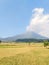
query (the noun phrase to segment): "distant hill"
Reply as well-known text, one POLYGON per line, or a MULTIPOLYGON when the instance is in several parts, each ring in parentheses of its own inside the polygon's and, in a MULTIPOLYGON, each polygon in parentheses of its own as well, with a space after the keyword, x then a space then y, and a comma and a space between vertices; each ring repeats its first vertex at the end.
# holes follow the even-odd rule
POLYGON ((48 38, 41 35, 34 32, 26 32, 26 33, 18 35, 11 37, 0 39, 3 41, 7 41, 5 42, 12 41, 22 41, 25 40, 23 41, 27 40, 29 41, 30 40, 35 40, 33 41, 38 40, 48 39, 48 38))

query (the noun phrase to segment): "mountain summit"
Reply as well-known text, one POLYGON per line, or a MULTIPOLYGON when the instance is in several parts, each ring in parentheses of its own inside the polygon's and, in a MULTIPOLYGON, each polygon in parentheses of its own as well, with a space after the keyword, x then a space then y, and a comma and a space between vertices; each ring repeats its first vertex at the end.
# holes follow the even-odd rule
POLYGON ((34 32, 26 32, 26 33, 14 36, 13 37, 3 38, 2 41, 14 41, 20 39, 48 39, 48 38, 41 35, 34 32))

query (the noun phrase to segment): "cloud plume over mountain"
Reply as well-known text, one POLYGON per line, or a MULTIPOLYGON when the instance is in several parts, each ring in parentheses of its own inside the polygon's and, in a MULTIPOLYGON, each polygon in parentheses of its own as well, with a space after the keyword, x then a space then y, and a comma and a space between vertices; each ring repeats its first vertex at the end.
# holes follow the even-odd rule
POLYGON ((49 37, 49 14, 45 14, 44 11, 45 11, 44 8, 36 8, 32 10, 32 17, 29 24, 26 29, 28 31, 33 31, 42 35, 45 36, 49 37))

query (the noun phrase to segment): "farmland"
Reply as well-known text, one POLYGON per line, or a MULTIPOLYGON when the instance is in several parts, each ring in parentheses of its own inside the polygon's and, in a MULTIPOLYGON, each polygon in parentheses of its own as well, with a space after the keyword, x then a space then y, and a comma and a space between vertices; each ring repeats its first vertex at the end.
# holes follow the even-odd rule
POLYGON ((45 48, 44 49, 43 43, 31 43, 30 45, 27 43, 1 43, 0 46, 0 65, 49 65, 49 49, 45 48))

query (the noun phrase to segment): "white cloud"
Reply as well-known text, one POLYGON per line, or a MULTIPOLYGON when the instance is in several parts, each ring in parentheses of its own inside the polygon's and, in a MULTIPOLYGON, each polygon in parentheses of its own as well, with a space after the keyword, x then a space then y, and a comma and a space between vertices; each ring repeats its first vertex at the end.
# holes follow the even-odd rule
POLYGON ((33 31, 42 35, 45 36, 49 37, 49 14, 44 14, 44 8, 36 8, 31 12, 33 12, 32 17, 30 21, 30 23, 27 27, 26 30, 29 31, 33 31))

